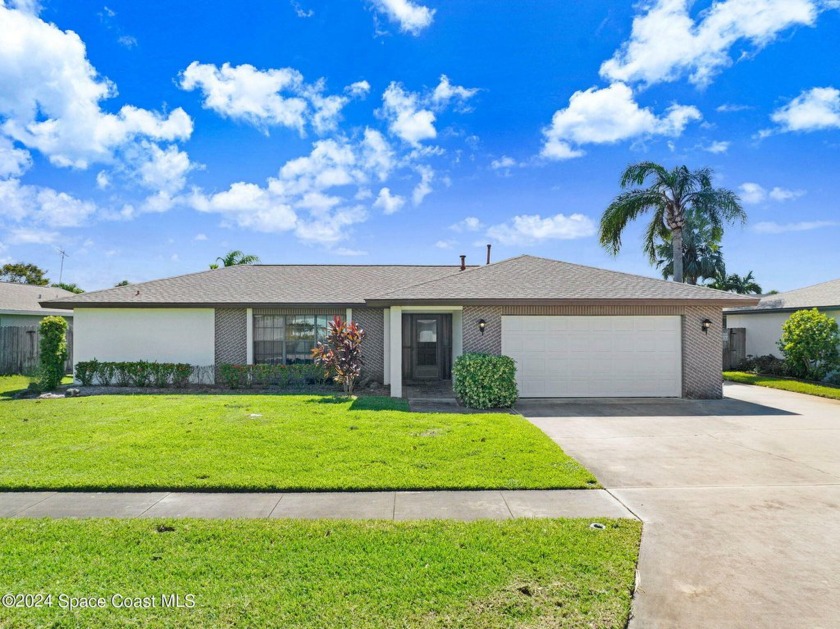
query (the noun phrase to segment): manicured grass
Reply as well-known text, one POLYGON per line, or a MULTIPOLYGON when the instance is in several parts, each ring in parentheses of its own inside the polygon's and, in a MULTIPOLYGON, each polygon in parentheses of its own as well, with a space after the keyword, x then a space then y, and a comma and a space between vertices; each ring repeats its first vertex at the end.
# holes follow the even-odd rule
MULTIPOLYGON (((28 388, 29 384, 35 380, 34 376, 16 375, 2 375, 0 378, 0 398, 10 398, 13 394, 28 388)), ((67 375, 62 380, 62 384, 71 384, 73 380, 72 376, 67 375)))
POLYGON ((526 420, 512 414, 466 414, 408 413, 405 401, 372 397, 355 400, 333 396, 279 395, 174 395, 102 396, 48 400, 0 400, 0 490, 44 489, 61 490, 338 490, 540 488, 582 488, 598 486, 593 476, 526 420))
POLYGON ((833 386, 774 376, 757 375, 745 372, 725 371, 723 375, 724 380, 800 393, 840 400, 840 387, 833 386))
POLYGON ((605 530, 589 529, 590 520, 533 520, 463 522, 435 521, 400 523, 369 521, 27 520, 0 520, 0 592, 53 595, 53 606, 25 610, 0 607, 0 626, 264 627, 509 627, 514 626, 625 627, 629 614, 641 526, 633 520, 602 520, 605 530), (58 608, 58 595, 105 597, 107 608, 69 611, 58 608), (114 593, 127 597, 156 597, 157 607, 144 609, 117 609, 109 604, 114 593), (196 595, 194 608, 162 608, 161 594, 196 595))

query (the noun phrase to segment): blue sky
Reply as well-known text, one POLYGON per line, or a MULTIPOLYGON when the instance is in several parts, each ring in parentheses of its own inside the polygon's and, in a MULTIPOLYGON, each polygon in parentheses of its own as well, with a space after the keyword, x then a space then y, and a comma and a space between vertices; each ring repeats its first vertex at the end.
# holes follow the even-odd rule
POLYGON ((265 263, 455 263, 462 252, 474 264, 483 261, 485 243, 493 243, 495 260, 524 253, 657 276, 641 253, 640 224, 629 230, 619 257, 608 256, 597 244, 596 221, 618 189, 619 172, 629 163, 643 160, 715 169, 717 183, 740 193, 750 222, 727 229, 723 247, 729 272, 753 271, 764 288, 785 290, 838 277, 840 266, 839 152, 840 144, 840 4, 835 0, 727 0, 719 3, 653 0, 635 5, 614 2, 382 0, 137 3, 49 0, 0 3, 0 260, 35 262, 58 279, 59 247, 68 253, 63 278, 88 290, 201 270, 231 248, 257 254, 265 263))

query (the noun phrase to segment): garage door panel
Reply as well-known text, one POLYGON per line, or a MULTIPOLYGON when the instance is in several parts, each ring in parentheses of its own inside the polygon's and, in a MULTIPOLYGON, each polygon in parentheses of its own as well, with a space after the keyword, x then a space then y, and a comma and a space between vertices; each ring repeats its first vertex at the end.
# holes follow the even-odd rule
POLYGON ((675 397, 681 395, 681 319, 676 316, 502 316, 502 351, 517 362, 517 378, 521 397, 675 397))

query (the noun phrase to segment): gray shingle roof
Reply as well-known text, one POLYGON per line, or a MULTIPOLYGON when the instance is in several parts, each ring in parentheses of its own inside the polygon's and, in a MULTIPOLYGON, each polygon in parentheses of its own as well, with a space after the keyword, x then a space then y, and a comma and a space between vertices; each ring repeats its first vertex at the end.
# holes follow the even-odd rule
POLYGON ((783 309, 788 310, 818 307, 831 307, 840 308, 840 278, 830 281, 777 294, 764 296, 756 306, 744 309, 739 309, 739 312, 783 309))
POLYGON ((70 292, 59 288, 36 286, 5 282, 0 282, 0 311, 11 313, 44 315, 57 314, 65 315, 68 313, 43 308, 39 302, 43 300, 53 300, 74 295, 70 292))
POLYGON ((294 265, 239 265, 87 293, 48 303, 54 307, 95 307, 136 305, 140 306, 287 305, 363 305, 367 296, 382 291, 391 291, 405 285, 423 282, 458 272, 458 266, 294 265))
POLYGON ((236 266, 82 294, 48 302, 52 307, 201 306, 343 305, 348 306, 371 304, 379 305, 426 302, 478 303, 513 302, 603 301, 712 302, 735 306, 756 304, 756 299, 704 288, 529 256, 522 256, 485 266, 468 268, 461 272, 458 266, 280 265, 236 266))
POLYGON ((549 259, 525 255, 486 266, 477 267, 442 278, 388 292, 383 291, 369 300, 398 303, 402 302, 448 300, 467 302, 542 301, 550 302, 565 301, 672 301, 677 302, 710 301, 730 303, 734 305, 755 303, 757 299, 706 288, 568 263, 549 259))

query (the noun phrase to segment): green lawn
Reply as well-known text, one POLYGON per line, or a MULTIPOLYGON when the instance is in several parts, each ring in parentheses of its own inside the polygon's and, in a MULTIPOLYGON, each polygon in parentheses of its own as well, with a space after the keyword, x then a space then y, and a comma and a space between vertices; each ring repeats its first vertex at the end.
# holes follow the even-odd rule
POLYGON ((487 489, 492 488, 582 488, 598 486, 594 477, 535 427, 519 416, 508 414, 462 414, 408 413, 405 401, 372 397, 355 400, 330 396, 280 395, 176 395, 102 396, 47 400, 0 400, 0 490, 269 490, 487 489))
POLYGON ((214 627, 509 627, 514 626, 625 627, 629 614, 641 529, 640 523, 630 520, 603 520, 606 530, 589 529, 589 520, 528 520, 460 522, 429 521, 412 523, 329 521, 68 520, 6 520, 0 520, 0 590, 4 593, 53 594, 52 607, 25 610, 0 607, 0 626, 29 627, 51 626, 214 627), (59 594, 71 597, 105 597, 107 608, 69 611, 59 608, 59 594), (155 597, 156 608, 116 609, 109 604, 114 593, 127 597, 155 597), (160 607, 161 594, 195 595, 195 607, 178 609, 160 607))
POLYGON ((723 376, 724 380, 735 382, 760 386, 840 400, 840 387, 809 382, 788 378, 773 376, 757 375, 745 372, 731 371, 724 371, 723 376))

